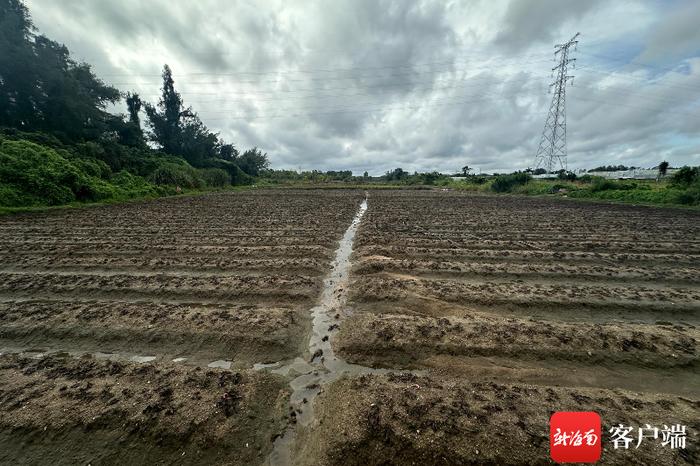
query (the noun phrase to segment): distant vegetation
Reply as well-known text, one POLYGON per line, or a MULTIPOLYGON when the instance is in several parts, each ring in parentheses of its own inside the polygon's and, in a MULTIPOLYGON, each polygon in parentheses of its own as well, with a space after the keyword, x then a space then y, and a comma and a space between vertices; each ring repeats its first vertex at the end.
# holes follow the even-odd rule
POLYGON ((206 127, 191 107, 186 107, 175 88, 172 70, 165 64, 161 99, 156 103, 143 102, 137 93, 123 93, 96 78, 89 64, 74 62, 65 46, 37 33, 26 8, 20 0, 0 0, 0 206, 9 207, 58 205, 76 202, 93 202, 172 194, 188 191, 251 184, 269 164, 266 154, 256 148, 240 153, 234 145, 224 141, 206 127), (122 99, 126 102, 128 115, 112 115, 106 108, 122 99))
POLYGON ((623 202, 696 206, 700 205, 700 167, 691 167, 685 166, 664 180, 614 180, 588 175, 577 177, 571 173, 562 172, 555 180, 533 180, 528 173, 516 173, 479 179, 475 177, 469 177, 455 183, 453 187, 460 189, 531 195, 553 195, 569 197, 619 201, 623 202))
POLYGON ((524 185, 530 182, 532 178, 529 174, 521 172, 511 174, 496 176, 493 180, 490 186, 493 191, 501 193, 506 192, 512 192, 516 188, 524 185))
MULTIPOLYGON (((52 206, 81 202, 118 201, 138 197, 154 197, 196 190, 217 189, 250 184, 292 186, 304 185, 445 187, 502 193, 565 195, 571 197, 668 204, 700 205, 699 168, 684 167, 667 177, 668 162, 659 163, 659 181, 617 181, 561 171, 557 180, 533 180, 531 175, 543 174, 543 169, 502 175, 472 175, 470 166, 463 166, 457 178, 437 172, 410 173, 399 167, 380 176, 355 175, 350 171, 314 171, 271 170, 266 153, 255 147, 240 153, 237 148, 206 127, 193 109, 187 106, 176 89, 172 71, 166 64, 163 69, 161 95, 158 103, 145 102, 136 93, 123 93, 98 79, 88 64, 74 61, 66 47, 36 32, 26 8, 20 0, 0 0, 0 207, 52 206), (123 99, 128 114, 116 115, 108 112, 107 107, 123 99)), ((635 167, 607 165, 591 171, 618 171, 635 167)))
POLYGON ((299 172, 291 170, 261 170, 259 181, 264 184, 279 185, 328 184, 365 185, 408 186, 448 186, 453 182, 451 176, 436 172, 418 173, 420 172, 409 173, 400 168, 387 172, 382 176, 369 176, 366 172, 361 176, 354 176, 352 171, 322 171, 316 170, 299 172))
POLYGON ((630 166, 630 167, 623 165, 608 165, 606 166, 601 166, 588 170, 588 172, 605 172, 620 171, 624 171, 631 170, 636 168, 638 167, 630 166))
POLYGON ((399 167, 380 176, 368 176, 366 172, 361 176, 356 176, 350 171, 319 171, 265 170, 261 171, 258 183, 262 185, 285 186, 311 186, 385 188, 398 187, 429 188, 434 187, 496 193, 505 193, 529 195, 549 195, 619 201, 632 203, 669 204, 695 206, 700 205, 700 167, 683 167, 671 176, 658 180, 612 180, 586 174, 579 177, 573 173, 562 171, 554 179, 542 180, 534 179, 529 172, 516 172, 509 174, 451 176, 436 172, 420 173, 409 173, 399 167))

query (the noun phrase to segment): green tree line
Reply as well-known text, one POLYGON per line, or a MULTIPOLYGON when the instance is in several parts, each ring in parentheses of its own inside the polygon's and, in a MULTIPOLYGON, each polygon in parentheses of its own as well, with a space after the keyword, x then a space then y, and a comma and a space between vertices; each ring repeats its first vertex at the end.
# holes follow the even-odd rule
POLYGON ((210 131, 191 107, 186 106, 176 88, 172 71, 168 65, 163 67, 161 97, 157 103, 144 102, 137 93, 123 93, 99 79, 88 64, 75 61, 66 46, 39 34, 33 24, 27 8, 20 0, 0 0, 0 206, 50 205, 89 201, 170 194, 184 190, 250 184, 269 165, 268 156, 256 147, 240 153, 234 144, 222 140, 217 133, 210 131), (107 109, 123 99, 128 114, 112 114, 107 109))

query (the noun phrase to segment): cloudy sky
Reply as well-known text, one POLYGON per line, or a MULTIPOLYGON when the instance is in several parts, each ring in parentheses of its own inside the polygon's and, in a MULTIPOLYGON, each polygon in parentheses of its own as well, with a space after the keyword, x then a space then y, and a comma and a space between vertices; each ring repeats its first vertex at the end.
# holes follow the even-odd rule
POLYGON ((665 158, 675 166, 700 162, 700 1, 504 0, 254 0, 146 0, 27 0, 38 31, 68 46, 76 58, 91 63, 100 78, 124 91, 135 91, 154 103, 158 98, 162 65, 167 62, 173 70, 177 88, 210 128, 242 149, 258 146, 268 153, 274 168, 307 169, 346 169, 378 175, 389 169, 455 171, 466 164, 486 173, 532 167, 551 99, 549 91, 554 46, 580 31, 574 82, 567 90, 569 169, 611 164, 654 166, 665 158))

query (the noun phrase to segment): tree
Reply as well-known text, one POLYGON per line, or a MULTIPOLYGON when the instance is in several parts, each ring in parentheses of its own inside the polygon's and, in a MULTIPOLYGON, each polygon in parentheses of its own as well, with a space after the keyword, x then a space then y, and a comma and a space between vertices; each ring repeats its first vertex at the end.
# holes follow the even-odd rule
POLYGON ((212 166, 209 160, 218 158, 233 161, 237 155, 235 147, 220 140, 217 133, 210 132, 196 113, 192 111, 191 107, 185 107, 181 96, 175 89, 171 68, 166 63, 162 75, 163 82, 161 98, 156 106, 146 103, 145 108, 151 130, 149 137, 154 142, 166 153, 183 157, 192 165, 198 167, 212 166))
POLYGON ((574 181, 577 179, 577 175, 573 172, 569 171, 566 171, 562 169, 563 170, 559 170, 557 177, 558 179, 568 181, 574 181))
POLYGON ((269 168, 269 161, 266 153, 263 154, 261 150, 256 147, 247 150, 233 161, 247 174, 253 176, 258 176, 261 170, 269 168))
POLYGON ((658 166, 658 170, 659 178, 661 178, 665 177, 670 164, 666 161, 662 161, 658 166))
POLYGON ((386 172, 385 177, 387 181, 399 181, 404 179, 411 175, 407 172, 406 172, 401 168, 397 168, 393 170, 386 172))
POLYGON ((138 94, 134 93, 126 93, 125 100, 129 116, 129 121, 136 126, 140 127, 140 120, 139 113, 142 107, 143 103, 140 98, 138 94))
POLYGON ((128 115, 128 120, 122 123, 117 130, 120 143, 132 147, 145 148, 146 145, 142 129, 141 129, 139 113, 143 104, 138 94, 132 93, 126 93, 124 96, 127 107, 128 115))
POLYGON ((181 146, 183 129, 182 126, 182 118, 188 116, 192 113, 190 108, 184 108, 181 96, 174 88, 174 81, 170 67, 166 64, 163 69, 162 75, 163 83, 161 97, 156 107, 146 102, 145 109, 151 131, 149 135, 150 139, 161 147, 164 152, 176 155, 183 155, 181 146))
POLYGON ((18 0, 0 0, 0 125, 18 128, 28 131, 43 131, 50 132, 67 142, 98 139, 106 133, 115 131, 115 118, 106 111, 106 105, 121 99, 118 90, 105 84, 94 75, 89 64, 72 61, 67 47, 41 35, 37 35, 26 7, 18 0))
POLYGON ((461 169, 462 171, 463 176, 468 176, 470 171, 473 170, 468 166, 466 165, 461 169))
POLYGON ((239 155, 238 151, 233 144, 228 144, 221 141, 219 150, 220 158, 227 160, 233 161, 239 155))
POLYGON ((672 183, 679 186, 688 186, 699 181, 700 179, 700 167, 682 166, 672 177, 672 183))

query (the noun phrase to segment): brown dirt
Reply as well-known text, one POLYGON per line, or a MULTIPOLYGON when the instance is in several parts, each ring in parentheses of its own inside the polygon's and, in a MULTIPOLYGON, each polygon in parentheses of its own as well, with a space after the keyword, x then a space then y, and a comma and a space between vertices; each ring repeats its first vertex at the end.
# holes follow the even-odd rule
POLYGON ((378 367, 430 369, 427 376, 413 380, 378 375, 340 381, 320 396, 321 425, 305 435, 320 437, 319 445, 300 454, 309 464, 535 464, 548 463, 548 419, 553 411, 592 410, 599 412, 605 424, 685 423, 695 436, 695 445, 682 452, 654 448, 627 454, 610 451, 610 441, 604 437, 603 464, 692 464, 698 460, 697 440, 700 388, 698 344, 700 337, 700 215, 696 212, 628 206, 607 206, 547 199, 470 195, 440 192, 372 192, 369 209, 358 232, 350 299, 354 314, 343 323, 333 345, 350 362, 378 367))
POLYGON ((93 351, 131 351, 201 360, 229 359, 241 367, 291 357, 303 346, 310 318, 308 310, 316 300, 339 237, 350 222, 362 196, 361 192, 262 191, 177 198, 114 206, 0 218, 0 346, 93 351))
POLYGON ((58 464, 263 464, 275 439, 290 423, 287 379, 249 368, 255 363, 294 358, 305 346, 311 314, 338 240, 353 218, 363 193, 356 191, 300 191, 284 190, 174 198, 134 204, 5 217, 0 218, 0 464, 45 464, 47 458, 58 464), (230 360, 232 370, 206 368, 214 360, 230 360), (141 364, 129 361, 135 355, 154 356, 156 360, 141 364), (171 362, 181 356, 185 362, 171 362))
MULTIPOLYGON (((348 309, 340 309, 330 337, 337 354, 354 363, 397 370, 392 373, 345 377, 321 388, 316 401, 316 421, 300 430, 294 450, 298 464, 548 464, 548 418, 556 410, 594 410, 604 418, 603 464, 698 464, 700 406, 698 341, 700 337, 700 213, 692 211, 434 191, 373 191, 356 238, 348 309), (688 449, 674 450, 649 443, 637 450, 613 451, 605 430, 619 423, 630 425, 681 423, 688 426, 688 449), (408 368, 423 370, 419 375, 401 372, 408 368)), ((260 190, 177 198, 125 205, 0 218, 0 350, 61 351, 55 355, 0 354, 0 464, 82 464, 264 464, 274 439, 297 419, 288 406, 288 378, 249 369, 253 363, 282 361, 305 355, 311 315, 339 240, 355 214, 363 192, 332 190, 260 190), (206 368, 208 361, 231 360, 232 370, 206 368), (150 363, 127 362, 131 355, 155 355, 150 363), (93 352, 121 353, 111 361, 89 355, 93 352)))
POLYGON ((281 378, 255 371, 208 370, 171 364, 128 364, 112 361, 52 356, 36 359, 3 354, 0 358, 0 444, 0 464, 46 464, 47 458, 54 464, 170 464, 174 462, 189 464, 246 464, 263 462, 272 438, 283 428, 287 391, 281 378))
POLYGON ((321 397, 319 427, 302 438, 302 464, 331 464, 354 465, 379 464, 439 464, 454 465, 477 464, 549 464, 549 417, 555 410, 570 411, 593 410, 598 412, 603 420, 603 433, 623 419, 631 425, 664 424, 671 418, 689 427, 688 449, 673 451, 650 442, 632 450, 613 449, 611 444, 604 443, 601 464, 664 464, 696 464, 700 457, 698 446, 700 424, 697 415, 700 404, 682 397, 654 394, 641 394, 618 390, 605 390, 586 388, 568 388, 475 381, 447 376, 420 377, 409 374, 379 375, 340 380, 321 397))

